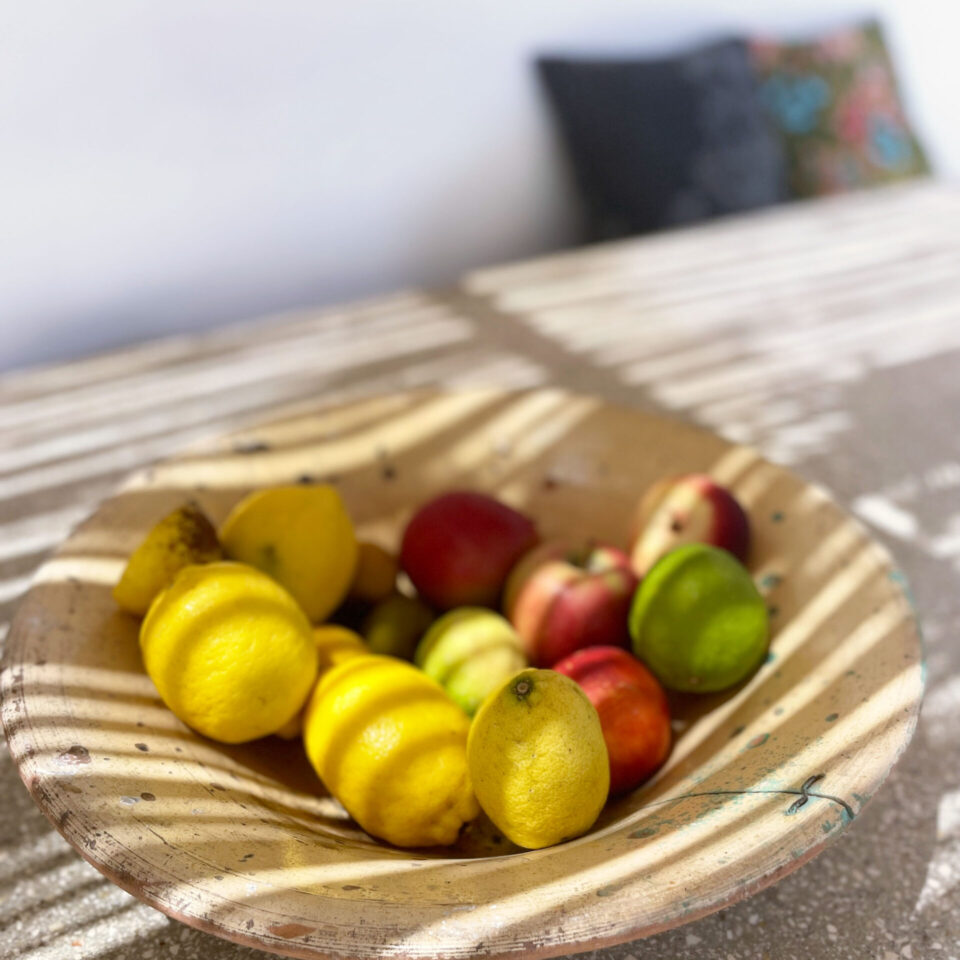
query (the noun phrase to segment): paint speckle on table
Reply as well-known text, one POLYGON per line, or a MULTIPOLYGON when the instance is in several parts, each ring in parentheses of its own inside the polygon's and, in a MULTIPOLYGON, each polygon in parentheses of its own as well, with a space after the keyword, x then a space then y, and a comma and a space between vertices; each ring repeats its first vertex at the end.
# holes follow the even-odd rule
POLYGON ((60 764, 88 764, 92 761, 89 752, 83 745, 76 744, 70 747, 58 755, 57 759, 60 764))
POLYGON ((253 440, 247 441, 240 441, 235 444, 233 448, 234 453, 245 455, 258 454, 256 453, 268 452, 271 448, 269 444, 263 441, 253 440))
POLYGON ((612 884, 596 890, 596 896, 601 897, 606 897, 611 896, 618 892, 621 888, 622 884, 612 884))
POLYGON ((763 733, 754 737, 747 742, 745 749, 753 749, 764 745, 770 738, 770 733, 763 733))
POLYGON ((838 719, 839 715, 838 713, 831 713, 824 718, 827 723, 832 723, 838 719))

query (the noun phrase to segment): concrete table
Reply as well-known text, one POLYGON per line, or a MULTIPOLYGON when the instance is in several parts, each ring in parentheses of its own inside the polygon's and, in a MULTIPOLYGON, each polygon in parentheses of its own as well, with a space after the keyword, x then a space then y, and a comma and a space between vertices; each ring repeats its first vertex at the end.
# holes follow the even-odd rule
MULTIPOLYGON (((915 740, 878 796, 837 843, 811 864, 750 900, 677 930, 601 953, 622 960, 681 956, 692 959, 960 958, 960 487, 960 192, 934 183, 921 183, 810 203, 474 273, 450 290, 406 292, 344 307, 287 314, 203 335, 159 341, 68 364, 0 378, 0 619, 3 632, 35 568, 46 554, 127 472, 198 438, 323 396, 347 396, 425 384, 523 386, 554 384, 686 418, 760 450, 828 488, 890 547, 912 582, 926 635, 929 676, 925 709, 915 740)), ((0 957, 220 960, 261 955, 184 927, 125 894, 80 859, 34 807, 4 747, 0 753, 0 957)))

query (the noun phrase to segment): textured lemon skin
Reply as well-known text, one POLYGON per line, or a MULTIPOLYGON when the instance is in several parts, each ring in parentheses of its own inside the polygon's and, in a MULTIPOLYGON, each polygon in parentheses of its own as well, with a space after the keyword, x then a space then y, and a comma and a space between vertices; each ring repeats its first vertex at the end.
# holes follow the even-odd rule
POLYGON ((275 732, 299 712, 316 680, 319 654, 308 621, 292 597, 272 579, 250 567, 229 561, 184 568, 154 601, 140 629, 140 646, 144 665, 165 704, 182 721, 205 736, 227 743, 243 743, 275 732))
POLYGON ((327 671, 317 684, 306 712, 303 737, 308 758, 327 788, 366 832, 402 848, 454 844, 463 825, 479 814, 465 759, 469 719, 436 683, 409 664, 391 657, 370 655, 343 662, 327 671))
POLYGON ((312 622, 321 622, 342 602, 353 580, 357 559, 357 544, 352 524, 338 491, 330 485, 277 487, 251 494, 236 505, 221 528, 220 540, 228 557, 258 568, 282 584, 294 597, 312 622))
POLYGON ((222 560, 222 552, 214 527, 197 504, 188 503, 169 514, 155 525, 131 555, 120 579, 113 591, 114 600, 124 610, 138 616, 144 616, 156 596, 171 583, 178 572, 186 566, 222 560))
POLYGON ((515 844, 531 849, 543 848, 583 834, 593 825, 609 793, 609 760, 597 712, 576 682, 552 670, 526 669, 511 678, 485 700, 473 720, 468 741, 468 757, 470 773, 478 801, 490 820, 515 844))

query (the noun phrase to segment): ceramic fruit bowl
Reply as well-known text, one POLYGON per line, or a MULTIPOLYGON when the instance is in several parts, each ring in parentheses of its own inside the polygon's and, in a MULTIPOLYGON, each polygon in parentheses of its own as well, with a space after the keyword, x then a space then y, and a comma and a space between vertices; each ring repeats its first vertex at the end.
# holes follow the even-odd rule
POLYGON ((568 954, 632 939, 681 924, 747 896, 803 864, 854 821, 911 738, 922 693, 922 655, 915 617, 891 557, 823 492, 743 447, 673 421, 557 390, 526 392, 413 392, 322 407, 210 443, 137 474, 72 535, 39 572, 12 625, 2 683, 4 726, 23 780, 46 815, 87 860, 128 891, 175 918, 236 942, 299 957, 429 957, 568 954), (118 610, 109 594, 131 550, 156 520, 191 497, 217 521, 250 489, 312 479, 338 484, 361 535, 394 544, 414 507, 443 490, 467 487, 492 493, 536 518, 544 535, 624 544, 637 496, 663 475, 704 471, 731 488, 750 514, 755 536, 750 567, 769 606, 773 636, 768 661, 744 685, 720 695, 676 697, 676 742, 669 760, 653 781, 608 806, 593 829, 580 839, 531 853, 512 848, 481 821, 454 848, 413 851, 391 848, 366 836, 324 792, 302 755, 301 745, 274 738, 235 748, 202 739, 165 710, 140 663, 136 621, 118 610))

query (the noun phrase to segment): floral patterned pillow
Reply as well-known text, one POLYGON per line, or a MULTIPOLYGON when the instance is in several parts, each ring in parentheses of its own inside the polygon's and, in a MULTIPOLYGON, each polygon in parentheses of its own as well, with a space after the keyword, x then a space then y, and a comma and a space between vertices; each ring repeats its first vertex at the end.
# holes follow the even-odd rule
POLYGON ((761 99, 783 139, 787 159, 791 193, 798 197, 824 195, 929 173, 928 162, 906 118, 897 89, 894 70, 878 23, 870 23, 826 35, 810 43, 790 44, 758 39, 751 42, 751 53, 761 87, 761 99))

